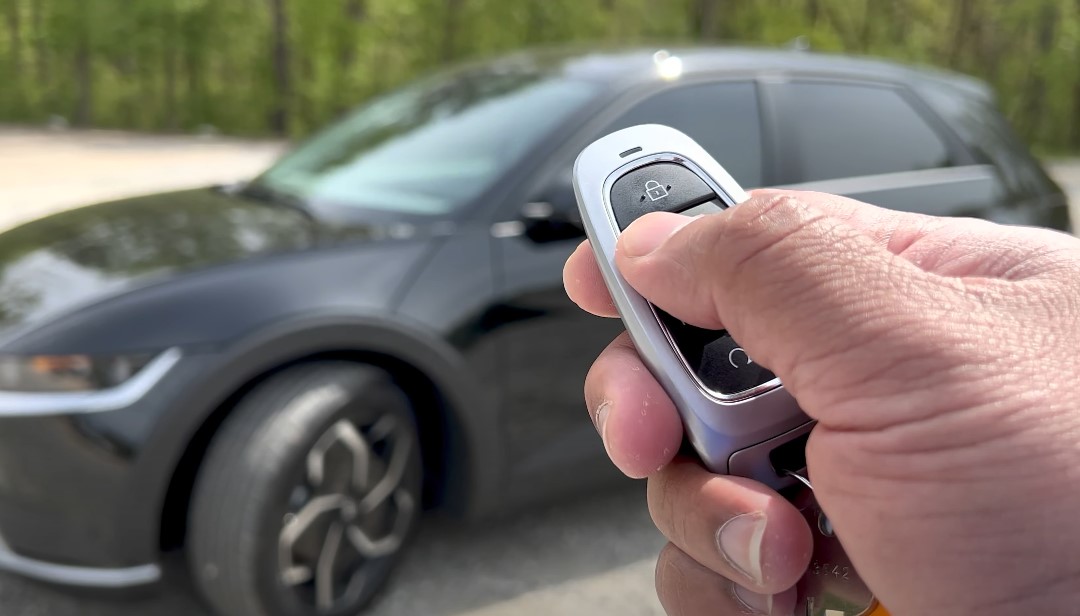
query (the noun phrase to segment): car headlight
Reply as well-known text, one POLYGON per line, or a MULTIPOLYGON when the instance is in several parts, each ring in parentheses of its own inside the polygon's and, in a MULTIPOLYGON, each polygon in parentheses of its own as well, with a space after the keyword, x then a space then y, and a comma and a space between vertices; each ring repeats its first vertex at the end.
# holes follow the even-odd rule
POLYGON ((0 356, 0 391, 17 392, 65 392, 96 391, 118 386, 134 376, 156 357, 151 352, 108 356, 68 355, 0 356))

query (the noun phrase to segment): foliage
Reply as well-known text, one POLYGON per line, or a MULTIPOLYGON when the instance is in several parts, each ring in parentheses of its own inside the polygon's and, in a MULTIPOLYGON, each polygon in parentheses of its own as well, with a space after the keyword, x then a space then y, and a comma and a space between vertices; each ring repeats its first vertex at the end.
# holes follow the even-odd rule
POLYGON ((724 41, 777 46, 804 35, 814 49, 875 55, 949 68, 979 76, 994 85, 1006 114, 1026 137, 1047 150, 1080 150, 1080 0, 655 0, 0 0, 0 120, 40 122, 56 114, 77 124, 155 130, 192 130, 207 125, 237 134, 304 134, 368 97, 447 63, 532 46, 572 43, 659 44, 724 41))

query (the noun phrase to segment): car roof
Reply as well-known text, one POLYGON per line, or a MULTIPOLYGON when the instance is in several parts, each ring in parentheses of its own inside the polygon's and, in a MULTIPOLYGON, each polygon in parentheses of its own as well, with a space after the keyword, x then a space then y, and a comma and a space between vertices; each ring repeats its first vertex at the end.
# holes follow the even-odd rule
POLYGON ((988 99, 993 97, 991 89, 984 83, 969 76, 927 67, 915 67, 880 59, 793 49, 761 48, 742 46, 710 46, 706 47, 640 47, 615 49, 593 48, 554 48, 523 51, 484 63, 485 67, 491 69, 523 67, 572 78, 604 83, 613 86, 663 80, 657 69, 657 52, 680 58, 682 77, 731 73, 773 74, 779 77, 785 74, 812 75, 826 77, 896 82, 911 85, 935 85, 957 90, 972 96, 988 99))

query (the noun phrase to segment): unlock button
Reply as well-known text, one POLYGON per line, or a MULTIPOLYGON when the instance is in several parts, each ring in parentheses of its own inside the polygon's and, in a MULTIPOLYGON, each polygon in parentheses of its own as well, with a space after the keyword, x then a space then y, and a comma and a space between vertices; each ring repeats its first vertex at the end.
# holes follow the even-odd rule
POLYGON ((681 212, 695 206, 717 198, 711 188, 694 172, 680 164, 664 162, 651 164, 634 170, 620 177, 612 186, 610 198, 615 217, 620 229, 624 229, 632 222, 646 213, 658 211, 681 212))

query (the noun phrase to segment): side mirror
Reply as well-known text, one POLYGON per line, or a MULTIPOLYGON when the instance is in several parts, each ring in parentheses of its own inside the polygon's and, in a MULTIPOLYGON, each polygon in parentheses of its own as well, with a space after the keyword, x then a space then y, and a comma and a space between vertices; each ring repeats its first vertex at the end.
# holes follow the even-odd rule
POLYGON ((567 182, 545 192, 542 199, 525 204, 521 210, 521 219, 524 225, 524 235, 534 242, 541 243, 572 240, 583 237, 585 233, 572 186, 567 182))

